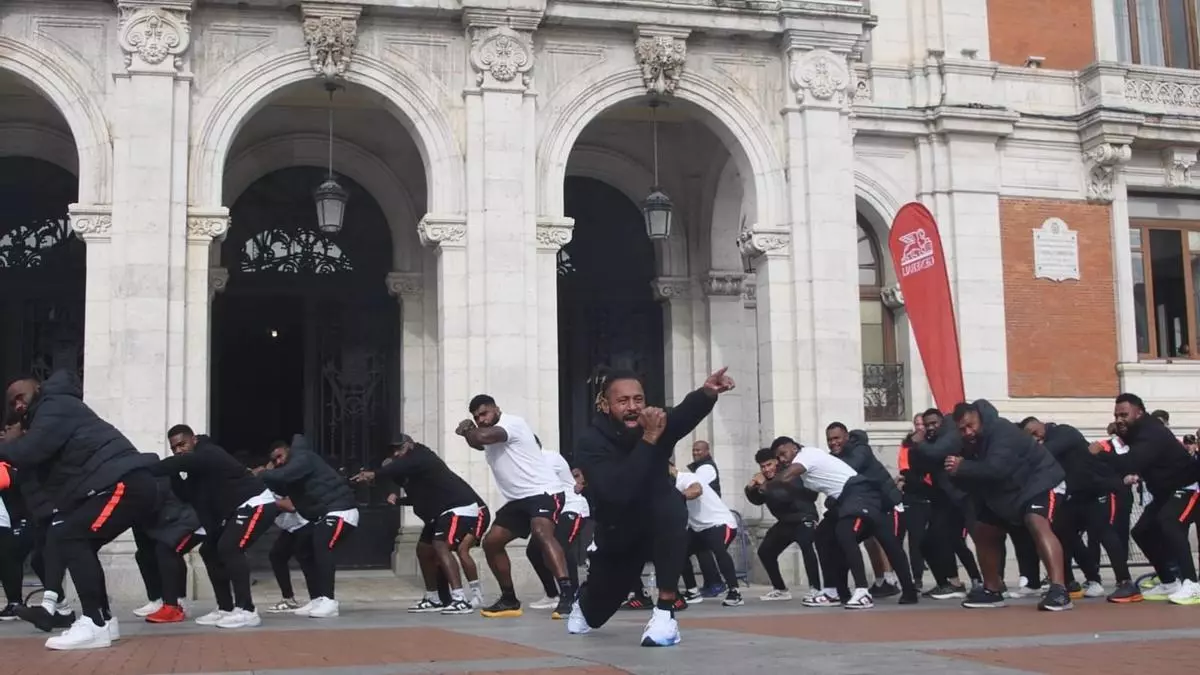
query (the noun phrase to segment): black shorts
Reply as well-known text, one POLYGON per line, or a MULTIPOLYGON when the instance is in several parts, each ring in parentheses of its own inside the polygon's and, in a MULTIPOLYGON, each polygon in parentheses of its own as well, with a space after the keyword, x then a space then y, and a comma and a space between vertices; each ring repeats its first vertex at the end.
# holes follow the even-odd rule
POLYGON ((1066 494, 1058 494, 1052 490, 1040 494, 1031 499, 1019 508, 1019 521, 1010 521, 1006 520, 984 505, 980 506, 976 514, 976 520, 981 523, 1003 528, 1022 527, 1025 516, 1036 515, 1044 517, 1051 525, 1066 498, 1066 494))
POLYGON ((508 502, 497 511, 494 526, 509 531, 515 539, 530 537, 532 520, 536 518, 547 518, 556 524, 564 501, 562 492, 555 494, 542 494, 508 502))
POLYGON ((449 512, 444 512, 434 519, 426 523, 420 535, 419 542, 429 544, 439 540, 445 542, 452 548, 456 548, 468 534, 474 534, 481 518, 465 516, 449 512))
POLYGON ((485 504, 479 503, 479 516, 474 533, 475 538, 477 542, 482 540, 483 536, 491 526, 492 519, 490 511, 485 504))

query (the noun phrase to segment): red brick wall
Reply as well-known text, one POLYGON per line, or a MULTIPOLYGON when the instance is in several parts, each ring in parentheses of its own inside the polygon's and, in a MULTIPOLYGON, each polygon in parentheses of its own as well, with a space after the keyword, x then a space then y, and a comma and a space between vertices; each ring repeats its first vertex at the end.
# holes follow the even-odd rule
POLYGON ((1114 395, 1118 386, 1115 364, 1118 358, 1109 206, 1076 201, 1021 199, 1000 200, 1001 244, 1003 258, 1007 345, 1010 395, 1016 397, 1085 397, 1114 395), (1061 218, 1078 235, 1081 280, 1054 281, 1034 278, 1033 231, 1051 217, 1061 218))
POLYGON ((988 18, 991 59, 1007 65, 1024 66, 1029 55, 1045 57, 1044 68, 1078 70, 1095 61, 1095 54, 1092 6, 1093 0, 988 0, 988 18))

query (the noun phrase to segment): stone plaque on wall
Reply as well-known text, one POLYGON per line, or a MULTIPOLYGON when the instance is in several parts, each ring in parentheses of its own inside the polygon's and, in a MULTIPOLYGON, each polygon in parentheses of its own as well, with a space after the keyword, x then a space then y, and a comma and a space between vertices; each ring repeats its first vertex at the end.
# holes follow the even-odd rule
POLYGON ((1070 229, 1061 218, 1049 218, 1038 228, 1033 231, 1034 259, 1034 278, 1043 278, 1058 282, 1069 279, 1080 280, 1078 234, 1070 229))

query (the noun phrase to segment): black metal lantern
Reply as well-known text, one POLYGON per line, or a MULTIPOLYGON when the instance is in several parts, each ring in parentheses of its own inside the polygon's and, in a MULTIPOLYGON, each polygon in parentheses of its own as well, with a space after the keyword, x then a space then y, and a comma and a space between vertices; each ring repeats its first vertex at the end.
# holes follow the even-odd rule
POLYGON ((343 229, 345 209, 349 194, 336 180, 333 168, 333 107, 332 103, 334 92, 338 89, 338 85, 332 82, 326 82, 326 88, 329 93, 328 120, 328 177, 314 192, 314 199, 317 210, 318 226, 321 232, 328 234, 337 234, 343 229))
POLYGON ((654 184, 650 193, 644 201, 642 207, 647 234, 651 240, 667 240, 670 235, 673 217, 673 204, 668 196, 659 188, 658 132, 656 111, 661 102, 655 99, 650 102, 652 119, 654 184))

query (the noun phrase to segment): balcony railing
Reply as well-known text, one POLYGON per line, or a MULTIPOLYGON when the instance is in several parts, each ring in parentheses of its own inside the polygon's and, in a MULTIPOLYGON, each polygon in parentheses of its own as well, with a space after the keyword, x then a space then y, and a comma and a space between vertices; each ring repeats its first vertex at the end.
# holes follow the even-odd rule
POLYGON ((864 416, 867 421, 901 421, 905 419, 905 401, 904 364, 863 364, 863 375, 864 416))

